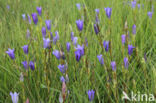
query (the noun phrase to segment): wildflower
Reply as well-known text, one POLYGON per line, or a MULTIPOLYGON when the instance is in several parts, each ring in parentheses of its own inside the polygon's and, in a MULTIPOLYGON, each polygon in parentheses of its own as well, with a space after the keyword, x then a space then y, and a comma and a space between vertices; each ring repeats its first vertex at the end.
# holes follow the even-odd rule
POLYGON ((46 25, 48 31, 49 30, 50 32, 51 28, 51 20, 47 20, 45 21, 46 25))
POLYGON ((67 65, 65 65, 61 64, 63 65, 59 64, 58 66, 59 70, 63 73, 65 73, 67 69, 67 65))
POLYGON ((137 5, 138 7, 139 10, 141 6, 140 4, 137 5))
POLYGON ((61 57, 61 55, 59 51, 57 50, 55 50, 51 53, 58 59, 62 58, 61 57))
POLYGON ((135 23, 132 27, 132 33, 135 34, 136 34, 136 27, 135 23))
POLYGON ((39 16, 41 16, 42 12, 42 7, 37 7, 36 9, 38 13, 39 16))
POLYGON ((15 93, 10 92, 10 97, 11 95, 12 101, 14 103, 18 103, 19 95, 19 93, 13 92, 15 93))
POLYGON ((105 10, 106 14, 109 19, 111 18, 112 8, 107 7, 106 9, 105 7, 105 10))
POLYGON ((38 18, 36 13, 32 13, 32 16, 31 14, 34 24, 37 25, 38 19, 38 18))
POLYGON ((27 29, 27 33, 26 36, 28 40, 30 37, 30 31, 31 30, 27 29))
POLYGON ((49 48, 50 46, 50 42, 51 42, 49 38, 45 39, 44 37, 43 39, 43 47, 45 48, 49 48))
POLYGON ((96 34, 96 36, 99 32, 99 30, 97 24, 94 24, 94 30, 96 34))
POLYGON ((105 64, 104 63, 104 61, 102 55, 102 54, 98 55, 97 56, 97 57, 101 65, 105 64))
POLYGON ((79 11, 81 8, 81 7, 80 3, 77 3, 76 6, 79 11))
POLYGON ((89 101, 93 101, 95 92, 94 90, 88 90, 87 94, 88 94, 89 101))
POLYGON ((29 24, 31 24, 31 19, 29 14, 27 14, 29 24))
POLYGON ((75 57, 78 62, 79 62, 79 61, 81 58, 81 54, 79 50, 76 50, 75 53, 75 57))
POLYGON ((70 43, 68 41, 66 44, 67 51, 69 52, 70 50, 70 43))
POLYGON ((128 58, 126 56, 124 59, 124 66, 127 70, 128 68, 128 64, 129 66, 128 62, 128 58))
POLYGON ((50 38, 53 39, 53 34, 54 33, 50 32, 50 38))
POLYGON ((148 12, 148 15, 151 20, 152 18, 153 12, 148 12))
POLYGON ((34 62, 30 61, 29 66, 31 70, 35 70, 35 67, 34 62))
POLYGON ((85 55, 84 54, 84 45, 80 46, 81 45, 77 45, 77 47, 75 49, 80 52, 81 56, 85 55))
POLYGON ((79 31, 82 31, 83 29, 83 21, 79 19, 80 20, 76 20, 77 27, 79 31))
POLYGON ((46 28, 44 27, 42 27, 42 35, 44 39, 46 36, 46 28))
POLYGON ((103 44, 104 47, 106 52, 109 50, 109 41, 104 41, 103 44))
POLYGON ((8 11, 10 8, 10 6, 8 4, 7 7, 8 11))
POLYGON ((95 11, 98 15, 99 13, 99 9, 95 9, 95 11))
POLYGON ((62 83, 65 82, 65 78, 62 76, 61 75, 60 80, 62 83))
POLYGON ((56 43, 59 39, 59 35, 57 30, 55 33, 55 37, 53 39, 53 43, 56 44, 56 43))
POLYGON ((71 41, 73 41, 74 37, 74 32, 71 32, 71 41))
POLYGON ((11 59, 15 59, 14 49, 12 49, 8 48, 8 51, 5 52, 9 55, 11 59))
POLYGON ((126 40, 126 35, 123 34, 121 37, 122 41, 122 44, 125 44, 126 40))
POLYGON ((95 21, 97 25, 100 23, 98 15, 96 15, 95 21))
POLYGON ((26 16, 27 15, 23 14, 22 15, 23 20, 26 20, 26 16))
POLYGON ((115 71, 116 69, 116 63, 117 62, 113 61, 111 63, 112 70, 115 71))
POLYGON ((77 45, 78 37, 74 37, 73 40, 73 44, 76 46, 77 45))
POLYGON ((22 63, 24 68, 27 69, 28 69, 28 65, 27 61, 23 61, 22 63))
POLYGON ((128 53, 130 56, 133 52, 133 49, 136 48, 131 45, 128 45, 128 53))
POLYGON ((135 0, 131 2, 131 7, 134 8, 135 8, 136 4, 136 1, 135 0))
POLYGON ((28 54, 28 45, 25 45, 22 47, 25 54, 28 54))

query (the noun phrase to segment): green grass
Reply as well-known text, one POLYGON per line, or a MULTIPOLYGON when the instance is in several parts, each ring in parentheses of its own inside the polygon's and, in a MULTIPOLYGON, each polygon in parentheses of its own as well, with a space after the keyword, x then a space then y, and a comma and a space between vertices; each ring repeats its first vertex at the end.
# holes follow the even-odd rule
POLYGON ((62 89, 62 84, 60 81, 60 76, 66 76, 62 74, 57 67, 61 63, 66 61, 56 59, 52 52, 55 49, 61 50, 60 46, 62 46, 65 53, 68 68, 67 73, 69 77, 69 81, 66 85, 68 90, 70 91, 65 101, 67 103, 85 103, 89 102, 88 98, 87 91, 91 89, 95 90, 95 96, 93 102, 98 103, 122 103, 122 91, 126 91, 129 96, 131 91, 149 94, 154 94, 156 99, 156 47, 156 14, 155 12, 156 0, 151 0, 154 7, 154 11, 152 19, 147 16, 147 12, 151 10, 150 0, 137 0, 139 4, 144 4, 144 7, 139 10, 138 8, 133 9, 127 5, 123 5, 123 2, 129 0, 78 0, 80 1, 72 0, 1 0, 0 3, 0 103, 11 103, 10 91, 19 93, 19 103, 23 103, 28 97, 31 103, 58 103, 60 94, 62 89), (41 29, 45 24, 46 19, 52 20, 52 31, 54 36, 56 29, 59 33, 60 38, 56 45, 52 44, 52 48, 49 50, 44 50, 41 29), (88 41, 88 47, 85 48, 85 54, 78 63, 75 59, 74 45, 71 45, 70 53, 67 53, 66 48, 66 42, 70 42, 72 44, 70 37, 71 30, 73 31, 75 36, 79 37, 78 44, 83 44, 86 37, 88 41), (22 14, 30 14, 36 12, 36 6, 42 6, 42 14, 37 25, 35 26, 33 22, 30 26, 27 21, 23 21, 22 14), (124 27, 126 20, 128 24, 129 37, 128 42, 133 45, 135 49, 132 56, 128 56, 127 46, 122 47, 121 39, 121 35, 126 33, 124 27), (111 59, 110 53, 104 51, 100 44, 100 41, 111 40, 112 61, 116 61, 117 67, 116 72, 112 70, 110 63, 111 59), (100 18, 100 35, 95 34, 93 25, 95 21, 95 9, 100 8, 99 20, 100 18), (21 61, 29 60, 35 61, 35 71, 27 71, 22 67, 21 61), (85 25, 80 38, 78 29, 77 29, 75 21, 82 18, 83 15, 85 19, 85 25), (11 60, 5 52, 9 48, 14 48, 16 57, 15 61, 11 60), (112 13, 111 20, 108 19, 105 14, 104 7, 112 7, 112 13), (123 59, 126 55, 129 59, 129 68, 125 69, 123 65, 123 59), (98 54, 103 54, 105 65, 101 66, 97 58, 98 54), (28 56, 25 55, 21 47, 29 43, 29 52, 28 56), (76 3, 84 4, 86 8, 86 14, 82 6, 80 12, 76 7, 76 3), (137 32, 135 36, 132 33, 132 24, 136 24, 137 28, 137 32), (31 39, 26 39, 26 34, 28 28, 31 33, 31 39), (25 74, 23 82, 20 82, 20 73, 25 74), (144 56, 145 52, 147 55, 147 60, 145 63, 144 56), (10 4, 10 11, 5 7, 10 4), (47 56, 45 58, 45 52, 47 52, 47 56), (107 80, 111 77, 110 81, 107 80))

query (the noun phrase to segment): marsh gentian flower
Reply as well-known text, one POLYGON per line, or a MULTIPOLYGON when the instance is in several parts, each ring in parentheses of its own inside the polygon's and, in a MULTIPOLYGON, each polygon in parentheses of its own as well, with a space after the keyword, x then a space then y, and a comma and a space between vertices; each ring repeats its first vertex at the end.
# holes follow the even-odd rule
POLYGON ((78 37, 74 37, 73 40, 73 44, 76 46, 77 45, 78 37))
POLYGON ((137 5, 138 7, 139 10, 141 6, 140 4, 137 5))
POLYGON ((121 35, 122 43, 123 44, 125 44, 126 40, 126 35, 122 34, 124 35, 121 35))
POLYGON ((70 43, 68 41, 66 44, 67 51, 69 52, 70 50, 70 43))
POLYGON ((88 90, 87 94, 88 94, 89 101, 93 101, 95 92, 94 90, 88 90))
POLYGON ((136 34, 136 27, 135 23, 132 27, 132 33, 135 34, 136 34))
POLYGON ((124 66, 127 70, 128 68, 128 64, 129 66, 128 62, 128 58, 126 56, 124 59, 124 66))
POLYGON ((80 52, 81 56, 85 55, 84 54, 84 45, 80 46, 81 45, 77 45, 77 47, 75 49, 80 52))
POLYGON ((38 18, 36 13, 32 13, 32 16, 31 14, 34 24, 37 25, 38 19, 38 18))
POLYGON ((29 24, 31 24, 31 19, 29 14, 27 14, 29 24))
POLYGON ((104 47, 106 52, 109 50, 109 41, 104 41, 103 44, 104 47))
POLYGON ((46 36, 46 28, 44 27, 42 27, 42 35, 44 39, 46 36))
POLYGON ((79 31, 82 31, 83 29, 83 20, 79 20, 81 19, 77 20, 76 21, 77 27, 79 31))
POLYGON ((98 15, 99 13, 99 9, 95 9, 95 11, 98 15))
POLYGON ((43 39, 43 47, 45 48, 49 48, 50 46, 50 42, 51 42, 49 38, 45 39, 44 37, 43 39))
POLYGON ((34 62, 30 61, 29 66, 31 70, 35 70, 35 66, 34 62))
POLYGON ((8 11, 10 8, 10 6, 8 4, 7 7, 8 11))
POLYGON ((57 30, 55 33, 55 37, 53 39, 53 43, 56 44, 56 43, 59 39, 59 35, 57 30))
POLYGON ((65 82, 65 78, 62 76, 61 75, 60 80, 62 83, 65 82))
POLYGON ((151 20, 152 18, 153 12, 148 12, 148 15, 151 20))
POLYGON ((71 32, 71 41, 73 41, 74 37, 74 32, 71 32))
POLYGON ((81 8, 81 7, 80 3, 77 3, 76 6, 79 11, 81 8))
POLYGON ((19 95, 19 93, 13 92, 15 93, 10 92, 10 97, 11 95, 12 101, 14 103, 18 103, 19 95))
POLYGON ((28 45, 25 45, 22 47, 25 54, 28 54, 29 49, 28 51, 28 45))
POLYGON ((31 30, 27 29, 27 33, 26 36, 28 40, 30 37, 30 31, 31 30))
POLYGON ((113 61, 111 63, 112 70, 115 71, 116 69, 116 63, 117 62, 113 61))
POLYGON ((75 57, 77 62, 79 62, 81 58, 81 54, 79 50, 76 50, 75 53, 75 57))
POLYGON ((101 65, 105 64, 104 63, 104 61, 102 55, 102 54, 98 55, 97 56, 97 57, 101 65))
POLYGON ((53 34, 54 33, 50 32, 50 38, 53 39, 53 34))
POLYGON ((65 73, 67 69, 67 66, 62 64, 63 65, 59 64, 58 67, 59 70, 63 73, 65 73))
POLYGON ((97 14, 95 20, 96 24, 99 24, 100 22, 98 15, 97 14))
POLYGON ((36 9, 38 13, 38 15, 40 15, 41 17, 42 11, 42 7, 37 7, 36 9))
POLYGON ((59 51, 57 50, 55 50, 51 53, 58 59, 62 58, 61 57, 61 55, 59 51))
POLYGON ((130 56, 133 52, 133 49, 136 48, 131 45, 128 45, 128 53, 130 56))
POLYGON ((9 55, 11 59, 15 59, 14 49, 12 49, 8 48, 8 51, 5 52, 9 55))
POLYGON ((107 7, 106 9, 105 7, 106 16, 110 19, 111 18, 112 8, 107 7))
POLYGON ((96 36, 99 32, 99 30, 97 24, 94 24, 94 30, 96 34, 96 36))
POLYGON ((26 20, 26 16, 27 15, 23 14, 22 15, 23 20, 26 20))
POLYGON ((51 20, 47 20, 45 21, 46 25, 48 31, 49 30, 50 32, 51 28, 51 20))
POLYGON ((22 63, 24 68, 27 69, 28 69, 28 65, 27 61, 23 61, 22 63))
POLYGON ((135 0, 131 2, 131 7, 134 8, 135 8, 136 4, 136 1, 135 0))

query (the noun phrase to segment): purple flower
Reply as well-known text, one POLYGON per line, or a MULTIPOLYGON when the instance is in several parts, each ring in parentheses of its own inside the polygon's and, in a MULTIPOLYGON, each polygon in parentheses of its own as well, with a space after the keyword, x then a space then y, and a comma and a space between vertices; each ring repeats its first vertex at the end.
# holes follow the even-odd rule
POLYGON ((153 12, 148 12, 148 15, 151 20, 152 18, 153 12))
POLYGON ((40 15, 41 17, 42 11, 42 7, 37 7, 36 9, 38 13, 38 15, 40 15))
POLYGON ((81 45, 77 45, 77 47, 75 49, 80 52, 81 56, 85 55, 84 54, 84 45, 80 46, 81 45))
POLYGON ((8 48, 8 51, 5 52, 9 55, 11 59, 15 59, 14 49, 12 49, 8 48))
POLYGON ((80 3, 77 3, 76 6, 78 9, 79 11, 81 8, 81 7, 80 3))
POLYGON ((102 55, 102 54, 98 55, 97 56, 97 57, 101 65, 105 64, 104 63, 104 61, 102 55))
POLYGON ((126 40, 126 35, 122 34, 124 35, 121 35, 122 43, 123 44, 125 44, 126 40))
POLYGON ((105 10, 106 14, 109 19, 111 18, 112 8, 107 7, 106 9, 105 7, 105 10))
POLYGON ((8 11, 10 8, 10 6, 8 4, 7 7, 8 11))
POLYGON ((98 25, 96 24, 94 24, 94 30, 96 34, 96 36, 99 32, 98 25))
POLYGON ((95 20, 98 25, 100 23, 98 15, 97 14, 95 20))
POLYGON ((27 33, 26 36, 28 40, 30 37, 30 31, 31 30, 27 29, 27 33))
POLYGON ((128 68, 128 64, 129 66, 128 62, 128 58, 126 56, 124 59, 124 66, 127 70, 128 68))
POLYGON ((140 4, 137 5, 138 7, 139 10, 141 6, 140 4))
POLYGON ((70 50, 70 43, 68 41, 66 44, 67 51, 69 52, 70 50))
POLYGON ((133 49, 136 48, 131 45, 128 45, 128 53, 130 56, 133 52, 133 49))
POLYGON ((54 33, 50 32, 50 38, 53 39, 53 34, 54 33))
POLYGON ((55 50, 51 53, 58 59, 62 58, 61 57, 61 55, 59 51, 57 50, 55 50))
POLYGON ((19 93, 13 92, 15 93, 10 92, 10 95, 13 103, 18 103, 19 97, 19 93))
POLYGON ((95 11, 98 15, 99 13, 99 9, 95 9, 95 11))
POLYGON ((28 54, 29 49, 28 51, 28 45, 25 45, 22 47, 25 54, 28 54))
POLYGON ((49 38, 45 39, 44 37, 43 39, 43 47, 45 48, 49 48, 50 46, 50 42, 51 42, 49 38))
POLYGON ((32 16, 31 14, 34 24, 37 25, 38 19, 38 18, 36 13, 32 13, 32 16))
POLYGON ((46 36, 46 28, 44 27, 42 27, 42 35, 44 39, 46 36))
POLYGON ((132 27, 132 33, 135 34, 136 34, 136 27, 135 23, 132 27))
POLYGON ((134 0, 135 1, 131 1, 131 7, 134 8, 135 8, 136 4, 136 1, 134 0))
POLYGON ((35 70, 35 67, 34 62, 30 61, 29 66, 31 70, 35 70))
POLYGON ((28 69, 28 65, 27 61, 23 61, 22 63, 24 68, 27 69, 28 69))
POLYGON ((27 15, 23 14, 22 15, 23 20, 26 20, 26 16, 27 15))
POLYGON ((79 62, 81 58, 81 54, 79 50, 76 50, 75 53, 75 57, 77 61, 78 62, 79 62))
POLYGON ((76 20, 77 27, 79 31, 82 31, 83 29, 83 21, 79 19, 80 20, 76 20))
POLYGON ((73 41, 74 37, 74 32, 71 32, 71 41, 73 41))
POLYGON ((47 20, 45 21, 46 25, 48 31, 49 30, 50 32, 51 28, 51 20, 47 20))
POLYGON ((62 83, 65 82, 65 78, 62 76, 61 75, 60 80, 62 83))
POLYGON ((59 35, 57 30, 55 33, 55 37, 53 39, 53 43, 56 44, 56 43, 59 39, 59 35))
POLYGON ((78 37, 74 37, 73 40, 73 44, 76 46, 77 45, 78 37))
POLYGON ((116 63, 117 62, 113 61, 111 63, 112 70, 115 71, 116 69, 116 63))
POLYGON ((87 94, 88 94, 89 101, 93 101, 95 92, 94 90, 88 90, 87 94))
POLYGON ((27 14, 28 19, 29 23, 30 25, 31 23, 31 19, 29 14, 27 14))
POLYGON ((58 67, 59 70, 63 73, 65 73, 67 69, 67 66, 62 64, 63 65, 59 64, 58 67))
POLYGON ((103 44, 104 47, 106 52, 109 50, 109 41, 104 41, 103 44))

